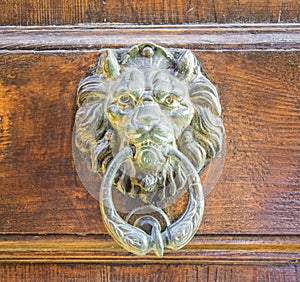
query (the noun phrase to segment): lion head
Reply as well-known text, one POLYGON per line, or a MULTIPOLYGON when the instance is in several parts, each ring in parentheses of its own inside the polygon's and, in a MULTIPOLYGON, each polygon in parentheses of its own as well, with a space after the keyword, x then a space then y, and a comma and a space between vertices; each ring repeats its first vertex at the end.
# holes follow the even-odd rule
POLYGON ((128 50, 104 50, 100 55, 95 66, 79 84, 77 97, 78 109, 76 116, 76 146, 83 152, 90 156, 93 171, 103 175, 114 156, 124 147, 131 146, 135 150, 134 158, 126 163, 123 169, 119 171, 115 181, 116 187, 123 193, 127 193, 133 197, 139 196, 144 202, 159 205, 166 197, 175 195, 177 191, 185 187, 187 178, 178 162, 171 158, 166 158, 162 153, 162 145, 167 144, 176 148, 186 155, 198 172, 222 151, 224 129, 221 117, 221 109, 216 89, 203 72, 199 63, 192 52, 181 49, 167 50, 152 43, 146 43, 137 45, 128 50))

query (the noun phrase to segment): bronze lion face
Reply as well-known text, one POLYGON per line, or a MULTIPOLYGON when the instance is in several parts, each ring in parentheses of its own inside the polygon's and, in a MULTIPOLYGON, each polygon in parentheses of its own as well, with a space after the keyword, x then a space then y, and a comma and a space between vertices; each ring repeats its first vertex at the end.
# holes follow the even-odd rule
MULTIPOLYGON (((138 197, 146 204, 162 210, 165 200, 176 195, 181 190, 193 185, 191 175, 197 175, 194 179, 199 179, 198 174, 208 162, 218 155, 222 149, 224 129, 221 117, 221 109, 216 89, 203 73, 200 65, 195 56, 189 51, 181 49, 167 50, 152 43, 138 44, 130 49, 105 50, 101 53, 93 70, 78 85, 78 110, 76 116, 76 146, 90 157, 93 170, 104 177, 104 185, 99 192, 104 191, 114 186, 122 192, 134 198, 138 197)), ((145 253, 152 249, 160 255, 163 247, 178 248, 186 243, 186 239, 167 245, 161 229, 156 219, 151 219, 153 229, 155 224, 158 238, 154 247, 148 242, 148 247, 138 247, 145 253)), ((108 219, 106 225, 113 234, 118 222, 123 226, 122 220, 115 214, 116 218, 112 220, 113 214, 107 215, 105 209, 109 203, 103 204, 102 213, 108 219)), ((115 239, 128 250, 142 254, 122 239, 115 239)), ((150 235, 140 226, 143 220, 139 220, 135 227, 150 235)))

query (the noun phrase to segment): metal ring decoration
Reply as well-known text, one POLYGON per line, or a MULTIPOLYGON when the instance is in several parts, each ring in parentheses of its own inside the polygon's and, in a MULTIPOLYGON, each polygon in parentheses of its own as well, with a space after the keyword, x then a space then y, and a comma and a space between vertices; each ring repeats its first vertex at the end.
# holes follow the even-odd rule
POLYGON ((152 225, 151 234, 148 234, 140 228, 130 225, 118 215, 112 200, 112 190, 113 182, 118 170, 126 160, 133 157, 133 152, 130 147, 126 147, 118 153, 108 168, 103 178, 100 190, 100 207, 104 223, 112 236, 119 244, 129 251, 138 255, 144 255, 152 250, 159 256, 163 256, 164 247, 172 249, 177 249, 181 248, 190 241, 198 229, 203 215, 204 207, 204 198, 199 176, 190 161, 179 151, 167 145, 162 149, 167 156, 175 156, 180 159, 184 170, 188 178, 189 194, 189 201, 188 206, 184 214, 175 222, 170 225, 161 233, 159 223, 154 219, 150 224, 152 225))
POLYGON ((216 89, 204 74, 198 61, 192 52, 182 49, 166 49, 153 43, 146 43, 136 45, 129 49, 103 50, 98 58, 95 66, 78 85, 78 109, 75 121, 75 143, 78 149, 89 157, 93 171, 103 177, 99 193, 100 208, 105 226, 116 242, 127 250, 138 255, 144 255, 152 251, 159 257, 163 255, 165 248, 176 250, 181 248, 189 242, 197 231, 202 219, 204 208, 204 197, 199 175, 210 161, 219 155, 222 150, 224 131, 219 100, 216 89), (166 205, 171 205, 184 191, 188 191, 188 201, 186 209, 177 220, 171 222, 165 210, 166 205), (125 196, 140 202, 141 207, 135 208, 125 216, 118 213, 118 207, 114 205, 113 194, 114 189, 125 196), (137 214, 143 208, 146 214, 137 214))

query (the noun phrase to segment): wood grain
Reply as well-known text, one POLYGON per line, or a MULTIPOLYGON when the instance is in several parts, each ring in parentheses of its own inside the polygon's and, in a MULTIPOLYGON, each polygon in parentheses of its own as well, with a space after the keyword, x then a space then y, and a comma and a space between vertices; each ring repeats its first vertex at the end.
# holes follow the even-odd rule
POLYGON ((277 281, 296 282, 299 277, 299 266, 272 266, 268 265, 262 266, 246 266, 236 265, 232 266, 208 265, 182 265, 178 264, 172 265, 146 264, 142 266, 138 265, 126 265, 78 264, 4 264, 0 266, 0 281, 46 281, 76 281, 80 282, 91 281, 108 281, 137 282, 141 281, 150 282, 164 281, 168 282, 203 281, 233 281, 237 282, 254 281, 277 281))
MULTIPOLYGON (((250 50, 218 52, 197 51, 199 47, 195 38, 193 44, 185 46, 195 50, 206 71, 219 89, 227 135, 227 152, 226 161, 222 176, 217 186, 207 199, 204 219, 198 234, 278 234, 295 235, 299 233, 299 164, 300 160, 299 141, 300 134, 299 121, 299 52, 277 51, 271 52, 250 50)), ((77 83, 94 62, 97 52, 64 51, 38 52, 29 50, 25 52, 15 51, 8 53, 4 50, 0 58, 0 64, 6 68, 1 78, 1 109, 3 138, 1 140, 1 184, 0 229, 2 233, 98 234, 107 233, 102 225, 97 201, 92 198, 80 183, 72 161, 72 129, 75 110, 75 91, 77 83)))
POLYGON ((299 281, 300 228, 299 197, 300 138, 299 107, 299 25, 253 25, 217 27, 189 26, 182 28, 175 26, 145 28, 106 26, 90 27, 0 28, 0 65, 2 70, 0 79, 0 281, 235 281, 299 281), (225 166, 218 184, 207 198, 203 222, 197 235, 185 248, 176 252, 166 252, 165 257, 160 259, 152 255, 138 258, 126 252, 114 243, 102 225, 98 203, 85 189, 79 179, 73 163, 72 150, 72 131, 75 109, 75 90, 78 82, 93 64, 100 48, 107 47, 120 47, 147 39, 171 47, 179 46, 192 49, 203 64, 204 69, 217 87, 220 95, 227 136, 227 152, 225 166))
POLYGON ((300 281, 299 260, 300 142, 299 103, 299 24, 262 25, 252 23, 297 23, 299 19, 299 0, 227 0, 177 0, 173 1, 151 0, 140 1, 48 0, 2 0, 1 6, 0 29, 0 270, 0 281, 238 281, 300 281), (197 235, 184 249, 174 253, 167 252, 163 260, 151 255, 140 259, 120 249, 107 234, 102 225, 98 204, 81 184, 73 164, 71 149, 71 135, 75 109, 75 91, 78 81, 92 65, 99 50, 104 47, 122 47, 148 40, 171 47, 192 48, 203 63, 204 68, 219 89, 227 135, 227 158, 223 174, 217 186, 207 198, 204 220, 197 235), (29 27, 9 27, 4 25, 24 25, 29 27), (73 23, 77 26, 60 26, 73 23), (61 25, 56 27, 43 25, 61 25))
POLYGON ((241 1, 227 0, 228 1, 212 0, 177 0, 173 1, 159 0, 146 0, 142 1, 136 0, 112 0, 108 1, 80 0, 64 1, 54 0, 31 0, 27 1, 15 0, 3 0, 1 3, 1 10, 0 25, 55 25, 85 23, 119 22, 141 24, 216 23, 251 22, 270 22, 274 23, 291 22, 297 22, 299 19, 299 2, 296 0, 250 0, 241 1))

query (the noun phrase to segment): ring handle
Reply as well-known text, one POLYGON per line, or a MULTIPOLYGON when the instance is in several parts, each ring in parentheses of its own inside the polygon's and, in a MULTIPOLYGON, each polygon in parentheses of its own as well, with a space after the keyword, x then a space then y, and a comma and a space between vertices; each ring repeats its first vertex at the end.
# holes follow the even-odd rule
POLYGON ((187 244, 190 241, 197 231, 201 223, 204 212, 204 195, 199 175, 192 164, 187 157, 178 150, 168 145, 165 145, 166 154, 169 156, 172 155, 179 159, 182 167, 187 177, 188 184, 189 188, 189 200, 187 208, 183 215, 175 222, 170 225, 166 229, 163 233, 163 238, 166 248, 176 250, 181 248, 187 244))
POLYGON ((150 239, 148 234, 139 228, 130 225, 119 216, 114 206, 112 199, 112 191, 113 181, 119 169, 124 162, 129 159, 133 157, 133 152, 130 147, 126 147, 119 152, 110 164, 104 176, 101 184, 99 196, 100 208, 102 216, 103 222, 110 234, 115 240, 118 243, 127 250, 133 253, 138 255, 142 255, 146 254, 149 250, 150 244, 150 239))
POLYGON ((187 208, 183 215, 175 222, 170 225, 161 233, 159 223, 154 218, 150 219, 152 227, 150 234, 138 227, 129 224, 119 216, 112 201, 112 192, 113 182, 119 169, 125 161, 133 158, 133 150, 129 147, 125 147, 118 153, 110 164, 103 178, 100 190, 100 208, 102 215, 103 221, 107 229, 116 242, 127 250, 138 255, 144 255, 153 250, 159 257, 163 256, 164 248, 175 249, 180 249, 190 241, 198 229, 202 219, 204 208, 204 200, 203 191, 199 177, 191 162, 178 150, 168 145, 163 145, 162 150, 165 156, 173 156, 180 160, 183 169, 187 177, 189 188, 189 200, 187 208))

